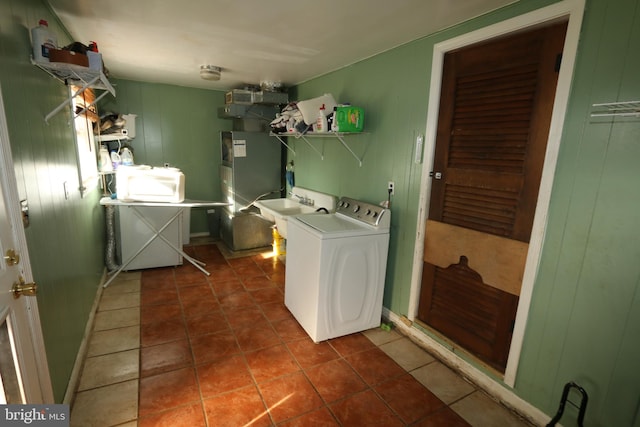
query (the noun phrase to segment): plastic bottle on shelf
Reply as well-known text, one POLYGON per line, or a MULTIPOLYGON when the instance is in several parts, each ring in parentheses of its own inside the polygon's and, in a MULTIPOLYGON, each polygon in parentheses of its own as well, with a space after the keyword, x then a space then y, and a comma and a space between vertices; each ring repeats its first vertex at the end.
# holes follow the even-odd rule
POLYGON ((318 117, 316 121, 316 126, 315 131, 318 132, 327 132, 327 118, 325 114, 325 104, 322 104, 319 110, 318 117))
POLYGON ((99 171, 102 172, 109 172, 113 171, 113 165, 108 151, 106 147, 102 146, 99 151, 99 171))
POLYGON ((334 107, 332 115, 332 119, 330 127, 330 131, 333 132, 338 132, 337 113, 338 106, 334 107))
POLYGON ((89 63, 89 69, 101 71, 103 70, 102 61, 102 55, 99 53, 97 44, 95 41, 91 41, 88 47, 87 55, 89 63))
POLYGON ((121 158, 117 151, 112 151, 110 155, 113 168, 113 170, 115 170, 120 166, 121 162, 121 158))
POLYGON ((48 27, 48 21, 41 19, 38 26, 31 29, 33 52, 33 59, 37 62, 49 62, 49 49, 57 49, 57 37, 48 27))
POLYGON ((130 166, 134 165, 133 155, 129 149, 129 148, 126 147, 122 149, 121 159, 123 167, 124 166, 130 166))

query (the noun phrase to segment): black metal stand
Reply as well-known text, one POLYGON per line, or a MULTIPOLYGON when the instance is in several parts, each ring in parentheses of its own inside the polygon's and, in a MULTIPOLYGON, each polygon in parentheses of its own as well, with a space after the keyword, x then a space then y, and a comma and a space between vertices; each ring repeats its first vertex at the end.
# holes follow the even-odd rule
POLYGON ((568 402, 579 409, 577 424, 580 427, 582 427, 588 401, 588 395, 584 389, 573 382, 570 382, 565 385, 558 410, 556 414, 547 425, 547 427, 554 427, 561 418, 563 414, 566 403, 568 402), (575 388, 582 396, 579 406, 572 402, 568 400, 568 395, 572 388, 575 388))

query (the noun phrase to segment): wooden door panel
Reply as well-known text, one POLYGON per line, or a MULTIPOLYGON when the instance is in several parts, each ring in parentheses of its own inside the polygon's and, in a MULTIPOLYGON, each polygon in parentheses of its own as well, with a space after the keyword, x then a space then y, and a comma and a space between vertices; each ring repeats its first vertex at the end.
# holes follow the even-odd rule
POLYGON ((427 220, 426 233, 424 252, 424 262, 446 269, 450 266, 459 263, 460 258, 464 257, 469 268, 476 272, 481 283, 501 290, 519 297, 528 248, 526 243, 436 221, 427 220))
POLYGON ((458 344, 464 343, 464 348, 496 369, 502 369, 506 363, 518 297, 485 284, 478 273, 468 267, 466 260, 463 256, 459 263, 445 269, 426 263, 423 270, 424 279, 431 285, 428 294, 428 307, 421 308, 418 318, 458 344), (429 280, 431 276, 435 276, 435 280, 429 280))
POLYGON ((508 352, 536 204, 557 80, 558 60, 561 56, 566 22, 511 35, 457 50, 445 54, 434 162, 434 170, 442 178, 433 180, 425 242, 424 268, 418 318, 498 369, 504 369, 508 352))

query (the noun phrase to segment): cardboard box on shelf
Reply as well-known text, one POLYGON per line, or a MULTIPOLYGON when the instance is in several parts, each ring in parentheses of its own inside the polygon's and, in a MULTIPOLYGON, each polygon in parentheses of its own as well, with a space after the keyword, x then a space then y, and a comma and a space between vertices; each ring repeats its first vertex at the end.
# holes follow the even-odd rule
POLYGON ((57 62, 73 64, 82 66, 87 67, 89 66, 89 60, 87 56, 83 54, 68 50, 56 49, 51 49, 49 52, 49 62, 57 62))

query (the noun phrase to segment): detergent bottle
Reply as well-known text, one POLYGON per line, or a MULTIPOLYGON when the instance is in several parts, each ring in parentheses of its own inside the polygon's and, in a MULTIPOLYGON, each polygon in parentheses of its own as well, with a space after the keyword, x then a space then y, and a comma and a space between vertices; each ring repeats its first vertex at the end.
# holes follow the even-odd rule
POLYGON ((117 151, 113 150, 110 154, 113 170, 115 170, 120 166, 121 162, 121 158, 117 151))
POLYGON ((122 149, 121 159, 123 167, 124 166, 131 166, 134 164, 133 155, 129 148, 126 147, 122 149))
POLYGON ((322 104, 319 110, 315 129, 316 132, 327 132, 327 118, 325 114, 325 104, 322 104))
POLYGON ((113 165, 108 151, 105 146, 101 146, 99 151, 98 164, 100 172, 109 172, 113 171, 113 165))
POLYGON ((33 59, 37 62, 49 62, 49 49, 57 49, 57 39, 55 34, 49 30, 47 20, 41 19, 38 26, 31 29, 33 52, 33 59))

